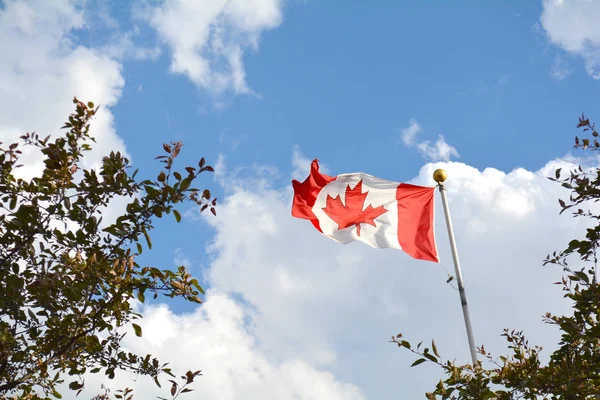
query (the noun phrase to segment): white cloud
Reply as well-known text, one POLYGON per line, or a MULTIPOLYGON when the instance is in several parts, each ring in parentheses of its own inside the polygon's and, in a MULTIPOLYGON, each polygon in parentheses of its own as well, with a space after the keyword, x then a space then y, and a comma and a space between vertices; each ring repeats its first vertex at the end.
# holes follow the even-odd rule
MULTIPOLYGON (((120 64, 97 50, 76 45, 71 35, 72 30, 83 28, 85 23, 82 11, 74 5, 73 1, 61 0, 52 2, 34 0, 30 1, 8 1, 0 12, 0 52, 2 56, 0 63, 0 141, 6 143, 16 141, 18 137, 26 132, 36 131, 43 137, 51 133, 56 134, 74 108, 72 98, 75 94, 82 100, 91 100, 103 106, 93 122, 90 132, 97 140, 93 151, 86 156, 85 167, 97 165, 102 155, 111 150, 125 151, 124 143, 115 133, 112 115, 109 108, 117 103, 124 84, 120 64)), ((42 168, 41 159, 36 151, 26 151, 23 156, 25 167, 19 172, 24 176, 31 176, 42 168)))
POLYGON ((153 46, 147 47, 139 45, 136 41, 135 34, 132 32, 123 32, 117 31, 111 38, 106 45, 101 47, 101 51, 112 58, 117 59, 131 59, 139 61, 146 60, 156 60, 161 54, 161 48, 158 46, 153 46))
POLYGON ((600 79, 600 28, 598 24, 600 17, 600 2, 587 0, 543 0, 543 9, 540 19, 541 24, 545 31, 550 42, 570 53, 583 57, 588 74, 596 79, 600 79))
POLYGON ((235 93, 252 93, 246 82, 246 74, 242 59, 245 49, 257 49, 260 35, 264 31, 276 28, 282 22, 282 6, 280 0, 214 0, 199 2, 177 0, 163 3, 153 7, 140 8, 137 12, 141 19, 146 20, 156 31, 161 41, 171 49, 171 61, 170 68, 172 72, 185 75, 199 87, 213 94, 221 94, 228 91, 235 93))
MULTIPOLYGON (((242 186, 222 177, 229 195, 220 203, 218 217, 205 219, 217 231, 209 250, 213 263, 205 273, 210 285, 205 304, 190 313, 175 314, 165 305, 144 308, 143 339, 127 338, 126 345, 136 352, 156 354, 180 373, 188 369, 202 369, 204 374, 194 385, 199 396, 217 399, 363 399, 420 398, 442 375, 434 368, 409 368, 414 358, 387 342, 390 336, 401 331, 412 341, 435 339, 443 356, 467 362, 469 358, 458 295, 446 281, 445 271, 453 271, 440 201, 436 205, 436 232, 442 265, 414 260, 399 251, 375 250, 361 244, 340 245, 321 236, 308 222, 290 217, 291 189, 271 186, 260 168, 251 168, 242 186)), ((552 284, 562 272, 555 268, 541 268, 541 261, 547 253, 563 248, 570 239, 583 232, 584 220, 559 215, 557 199, 568 192, 546 178, 559 166, 567 169, 573 165, 564 160, 555 160, 534 172, 518 168, 508 173, 491 168, 481 171, 462 163, 442 162, 425 165, 411 184, 432 185, 432 171, 443 167, 449 172, 447 187, 477 343, 498 354, 507 352, 500 334, 505 327, 523 329, 532 342, 551 350, 558 339, 557 331, 540 322, 544 311, 562 312, 567 309, 559 288, 552 284)), ((148 398, 159 393, 148 380, 119 374, 112 387, 135 387, 139 397, 148 398)), ((305 169, 307 160, 297 149, 293 157, 294 168, 305 169)), ((89 378, 87 395, 97 388, 102 376, 89 378)), ((177 264, 186 256, 178 252, 177 264)))
POLYGON ((438 135, 438 138, 436 142, 432 144, 430 141, 424 141, 417 144, 417 148, 422 155, 424 157, 429 160, 434 161, 442 160, 447 161, 454 157, 459 157, 457 150, 452 146, 447 143, 442 135, 438 135))
POLYGON ((405 145, 410 146, 414 145, 416 136, 423 130, 416 120, 412 119, 410 121, 410 125, 402 130, 401 135, 402 140, 405 145))
MULTIPOLYGON (((314 366, 331 370, 338 379, 358 385, 369 398, 417 398, 434 385, 439 374, 431 369, 410 369, 411 357, 386 343, 388 336, 401 331, 414 340, 435 338, 446 357, 468 361, 468 352, 458 295, 445 281, 447 277, 439 265, 412 260, 400 252, 371 249, 358 243, 345 246, 326 240, 307 222, 290 218, 291 193, 288 188, 282 190, 257 183, 255 187, 238 188, 221 203, 218 219, 207 219, 217 231, 211 251, 216 259, 207 274, 212 286, 230 295, 240 295, 247 302, 257 346, 268 360, 301 360, 314 366)), ((447 185, 477 341, 496 351, 505 349, 500 334, 505 327, 523 328, 533 341, 550 349, 557 332, 540 322, 543 311, 565 309, 559 289, 552 285, 562 271, 539 266, 548 252, 564 247, 576 232, 582 232, 582 222, 558 214, 557 197, 565 194, 564 189, 546 179, 553 169, 566 162, 557 160, 534 172, 519 169, 506 173, 491 168, 481 171, 461 163, 439 163, 425 165, 413 183, 431 185, 433 169, 443 166, 450 174, 447 185)), ((441 208, 438 202, 436 228, 443 269, 453 271, 441 208)))
POLYGON ((565 79, 572 72, 567 63, 562 56, 556 54, 556 56, 551 67, 550 75, 558 81, 565 79))
MULTIPOLYGON (((205 398, 224 400, 247 399, 318 400, 322 399, 345 400, 361 400, 365 398, 359 389, 353 385, 341 382, 328 372, 319 370, 299 359, 279 362, 267 359, 258 348, 255 338, 252 334, 253 327, 246 324, 247 313, 241 305, 219 291, 214 290, 208 292, 205 304, 191 313, 175 314, 165 306, 145 307, 142 311, 146 317, 140 321, 143 331, 143 338, 125 339, 125 344, 131 350, 141 354, 151 353, 165 360, 169 360, 174 371, 182 373, 189 369, 194 370, 202 369, 203 376, 198 377, 193 385, 195 392, 187 395, 188 399, 205 398)), ((119 373, 114 381, 103 382, 112 388, 135 387, 135 397, 144 399, 166 394, 170 386, 163 378, 163 389, 158 389, 150 379, 138 377, 136 382, 128 374, 119 373)), ((87 379, 86 386, 90 385, 81 396, 87 399, 98 392, 93 390, 104 380, 102 376, 91 375, 87 379)))
POLYGON ((406 146, 416 148, 419 152, 426 160, 435 161, 447 161, 454 157, 460 157, 455 147, 447 143, 442 135, 438 135, 438 140, 434 143, 428 140, 417 142, 417 136, 423 131, 417 120, 411 119, 408 127, 401 130, 401 140, 406 146))
POLYGON ((183 266, 184 266, 189 270, 191 270, 192 264, 189 258, 183 253, 182 249, 178 248, 176 248, 174 254, 174 256, 173 261, 176 267, 183 266))

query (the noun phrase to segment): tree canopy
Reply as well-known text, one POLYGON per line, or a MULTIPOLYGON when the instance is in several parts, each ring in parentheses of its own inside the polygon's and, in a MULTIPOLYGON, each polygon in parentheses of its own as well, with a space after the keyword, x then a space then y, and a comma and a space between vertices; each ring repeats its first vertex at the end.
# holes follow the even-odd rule
MULTIPOLYGON (((0 146, 0 320, 0 397, 38 398, 61 397, 57 389, 63 382, 79 393, 84 386, 83 374, 100 373, 112 379, 118 369, 152 377, 158 385, 160 375, 175 376, 167 364, 150 355, 135 354, 124 350, 120 344, 126 334, 142 335, 142 329, 135 321, 142 317, 132 306, 134 299, 143 303, 147 296, 179 297, 200 304, 203 290, 184 265, 172 270, 138 264, 137 258, 146 249, 152 249, 151 233, 155 219, 171 214, 178 223, 182 217, 177 208, 188 201, 215 214, 216 201, 208 190, 193 187, 200 175, 213 170, 202 157, 197 166, 187 167, 181 172, 175 171, 174 165, 183 143, 177 142, 163 145, 164 154, 157 157, 163 166, 155 179, 137 180, 137 170, 131 171, 128 159, 117 151, 106 155, 98 169, 81 169, 82 159, 95 141, 89 134, 90 124, 99 109, 91 102, 85 103, 74 98, 75 110, 63 127, 67 132, 51 141, 32 132, 22 135, 19 142, 0 146), (16 178, 23 147, 37 149, 43 158, 44 166, 41 175, 30 179, 16 178), (128 202, 115 221, 103 221, 103 213, 117 197, 128 202)), ((171 379, 171 396, 192 390, 188 386, 201 371, 187 371, 181 384, 171 379)), ((130 389, 116 393, 116 398, 131 398, 130 389)))

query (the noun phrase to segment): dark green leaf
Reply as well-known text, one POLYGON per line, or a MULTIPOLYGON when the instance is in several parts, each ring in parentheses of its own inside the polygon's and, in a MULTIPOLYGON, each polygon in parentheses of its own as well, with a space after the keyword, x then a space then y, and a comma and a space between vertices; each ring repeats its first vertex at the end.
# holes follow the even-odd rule
POLYGON ((424 358, 421 358, 417 360, 410 366, 413 367, 419 365, 426 361, 424 358))
POLYGON ((148 248, 150 249, 152 248, 152 244, 151 239, 148 233, 144 229, 143 233, 147 242, 148 248))
POLYGON ((188 177, 181 181, 180 190, 183 191, 187 190, 189 187, 191 183, 191 179, 188 177))
POLYGON ((136 336, 141 337, 142 335, 142 328, 138 325, 134 323, 132 323, 133 329, 134 327, 135 334, 136 336))

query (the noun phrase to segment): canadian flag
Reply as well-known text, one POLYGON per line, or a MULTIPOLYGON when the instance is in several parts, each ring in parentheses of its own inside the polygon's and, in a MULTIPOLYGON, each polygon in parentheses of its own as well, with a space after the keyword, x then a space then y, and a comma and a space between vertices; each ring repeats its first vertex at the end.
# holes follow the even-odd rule
POLYGON ((344 244, 357 240, 376 248, 393 248, 402 250, 414 258, 431 261, 439 262, 434 233, 434 187, 425 187, 384 180, 362 173, 341 174, 336 177, 329 176, 319 172, 318 160, 313 160, 310 174, 304 182, 293 181, 294 196, 292 208, 292 216, 311 221, 315 227, 327 237, 344 244))

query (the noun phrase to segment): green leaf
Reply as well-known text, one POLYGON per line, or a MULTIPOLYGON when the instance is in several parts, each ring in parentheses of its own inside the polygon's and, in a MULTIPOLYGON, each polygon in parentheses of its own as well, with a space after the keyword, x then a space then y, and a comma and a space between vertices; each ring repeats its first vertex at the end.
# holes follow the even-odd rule
POLYGON ((437 357, 441 357, 440 356, 439 354, 434 340, 432 340, 432 349, 434 353, 437 357))
POLYGON ((151 197, 151 198, 155 197, 158 193, 158 192, 156 189, 149 185, 144 186, 144 187, 147 193, 147 195, 151 197))
POLYGON ((152 244, 151 239, 149 235, 145 229, 143 232, 143 233, 147 242, 148 248, 151 249, 152 249, 152 244))
POLYGON ((201 286, 199 284, 197 280, 197 279, 193 278, 195 279, 190 280, 189 284, 193 286, 203 294, 205 294, 205 292, 201 286))
POLYGON ((181 181, 180 190, 183 191, 187 190, 189 187, 191 183, 191 179, 189 179, 189 176, 181 181))
POLYGON ((138 242, 137 244, 136 242, 138 254, 142 254, 143 249, 141 244, 138 242))
POLYGON ((177 222, 179 223, 181 220, 181 216, 179 212, 177 210, 173 209, 173 213, 177 222))
POLYGON ((38 319, 31 309, 32 308, 28 308, 28 314, 30 318, 36 322, 38 321, 38 319))
POLYGON ((140 290, 139 292, 138 290, 138 294, 137 297, 140 302, 143 303, 145 302, 145 298, 144 293, 140 290))
POLYGON ((53 388, 52 391, 52 395, 57 398, 60 399, 62 398, 62 395, 53 388))
POLYGON ((133 329, 134 327, 135 334, 136 336, 141 337, 142 337, 142 328, 138 325, 134 323, 132 323, 133 329))
POLYGON ((68 387, 72 390, 77 390, 82 388, 83 386, 84 385, 77 381, 73 381, 69 383, 68 387))
POLYGON ((410 366, 413 367, 419 365, 426 361, 424 358, 422 358, 417 360, 410 366))

